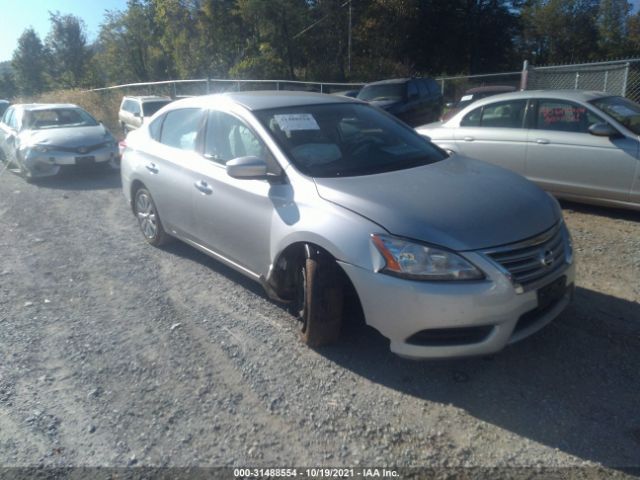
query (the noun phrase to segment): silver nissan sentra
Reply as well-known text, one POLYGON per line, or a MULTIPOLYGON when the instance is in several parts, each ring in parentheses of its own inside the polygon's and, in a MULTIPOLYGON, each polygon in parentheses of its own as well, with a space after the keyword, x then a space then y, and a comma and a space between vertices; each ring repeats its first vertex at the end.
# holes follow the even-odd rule
POLYGON ((404 357, 425 358, 488 354, 535 332, 560 314, 572 297, 575 270, 570 237, 556 201, 525 178, 489 164, 446 153, 391 116, 357 100, 319 94, 285 92, 247 92, 189 98, 172 103, 158 112, 147 125, 127 136, 121 167, 124 194, 131 206, 146 240, 156 246, 176 237, 262 284, 271 298, 288 303, 300 322, 303 341, 313 347, 334 341, 340 333, 345 292, 356 292, 367 322, 390 340, 390 350, 404 357))

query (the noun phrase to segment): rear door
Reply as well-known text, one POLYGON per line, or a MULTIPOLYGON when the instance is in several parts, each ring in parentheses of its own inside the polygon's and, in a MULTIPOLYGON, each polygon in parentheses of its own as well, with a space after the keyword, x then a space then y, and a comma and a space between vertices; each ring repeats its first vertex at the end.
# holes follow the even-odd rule
POLYGON ((638 160, 638 140, 622 135, 618 138, 613 138, 591 135, 588 130, 589 126, 595 123, 604 123, 604 119, 585 105, 570 101, 554 99, 541 99, 536 102, 533 128, 529 131, 526 170, 527 177, 545 189, 556 193, 587 197, 629 201, 632 186, 638 160))
POLYGON ((522 99, 495 102, 479 107, 468 113, 461 121, 459 128, 455 129, 456 143, 460 152, 467 156, 478 159, 524 174, 528 133, 525 124, 525 120, 527 108, 527 100, 522 99))
POLYGON ((204 116, 203 110, 198 108, 183 108, 170 111, 155 121, 150 127, 157 128, 157 141, 149 142, 149 147, 143 152, 141 180, 148 187, 155 202, 164 227, 169 232, 184 237, 194 239, 196 222, 193 213, 192 194, 197 176, 194 172, 201 157, 196 152, 204 116))

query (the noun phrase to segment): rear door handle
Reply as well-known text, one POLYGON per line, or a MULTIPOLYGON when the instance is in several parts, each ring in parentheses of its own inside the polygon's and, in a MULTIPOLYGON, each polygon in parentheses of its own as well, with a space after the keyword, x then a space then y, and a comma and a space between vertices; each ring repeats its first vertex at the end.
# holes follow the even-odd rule
POLYGON ((539 144, 549 144, 549 140, 541 138, 537 138, 539 139, 536 139, 536 143, 539 144))
POLYGON ((208 195, 212 193, 213 191, 211 187, 204 181, 194 182, 194 186, 201 192, 208 195))
POLYGON ((150 163, 144 166, 149 171, 154 174, 157 174, 159 171, 156 166, 155 163, 150 163))
POLYGON ((475 138, 470 136, 467 136, 462 139, 467 142, 471 142, 475 140, 475 138))

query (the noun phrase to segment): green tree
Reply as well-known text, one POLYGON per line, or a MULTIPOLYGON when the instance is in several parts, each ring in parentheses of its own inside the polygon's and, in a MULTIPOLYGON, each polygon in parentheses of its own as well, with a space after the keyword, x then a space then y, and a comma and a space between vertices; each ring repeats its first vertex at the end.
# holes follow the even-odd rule
POLYGON ((522 8, 523 36, 524 51, 532 53, 535 64, 552 63, 570 63, 587 61, 597 59, 598 55, 598 33, 597 20, 599 5, 598 0, 528 0, 522 8))
POLYGON ((81 86, 86 72, 87 66, 90 61, 90 51, 87 45, 84 22, 74 15, 63 15, 58 12, 49 12, 51 25, 51 29, 46 39, 46 46, 50 54, 49 74, 55 87, 66 88, 75 88, 81 86))
POLYGON ((631 8, 630 3, 626 0, 600 0, 598 16, 598 43, 601 54, 604 58, 618 58, 624 56, 627 48, 627 22, 631 8))
POLYGON ((114 84, 166 80, 172 75, 173 69, 170 58, 162 49, 158 41, 159 30, 155 22, 155 13, 153 4, 148 0, 128 0, 127 9, 123 12, 115 11, 107 12, 99 34, 97 59, 103 70, 107 83, 114 84))
POLYGON ((18 90, 21 95, 29 96, 40 93, 46 89, 45 73, 45 69, 47 62, 47 55, 44 47, 37 33, 31 28, 25 30, 18 40, 18 45, 13 54, 12 63, 16 83, 19 87, 18 90))
POLYGON ((5 99, 11 99, 15 97, 18 92, 16 84, 12 73, 5 71, 0 77, 0 98, 5 99))

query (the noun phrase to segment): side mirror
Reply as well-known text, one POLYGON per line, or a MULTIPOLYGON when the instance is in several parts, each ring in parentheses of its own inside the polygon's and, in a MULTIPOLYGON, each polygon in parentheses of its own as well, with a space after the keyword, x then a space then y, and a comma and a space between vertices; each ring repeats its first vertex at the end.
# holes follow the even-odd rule
POLYGON ((243 157, 239 157, 226 162, 226 168, 227 174, 233 178, 240 179, 263 179, 267 178, 267 164, 262 160, 254 156, 247 156, 243 157))
POLYGON ((589 127, 589 133, 596 136, 609 137, 614 137, 619 136, 619 132, 613 127, 607 123, 595 123, 589 127))
POLYGON ((137 118, 141 118, 142 116, 143 115, 139 112, 135 112, 134 114, 133 112, 133 116, 137 118))
POLYGON ((453 103, 455 102, 446 102, 444 105, 445 108, 453 108, 455 104, 453 103))

